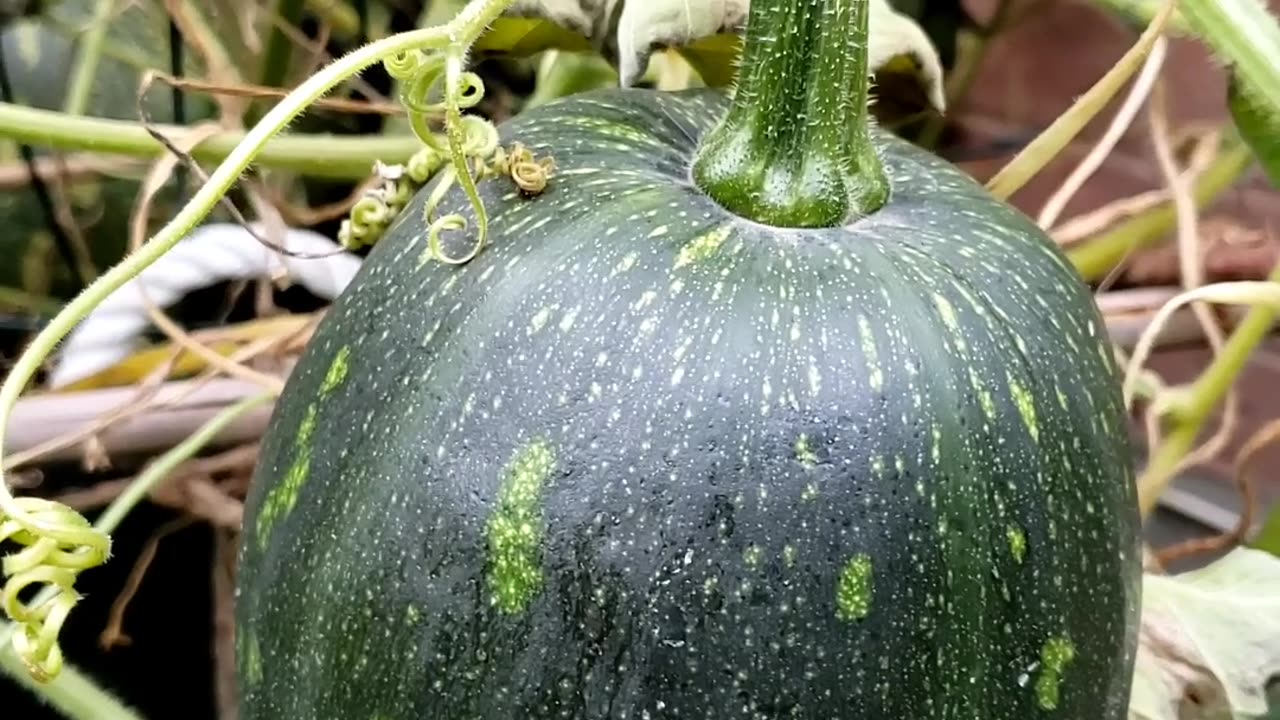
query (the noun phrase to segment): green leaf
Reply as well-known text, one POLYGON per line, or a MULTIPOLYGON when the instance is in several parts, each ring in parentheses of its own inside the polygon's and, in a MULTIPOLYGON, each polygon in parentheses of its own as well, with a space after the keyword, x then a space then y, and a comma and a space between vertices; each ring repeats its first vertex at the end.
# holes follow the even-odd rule
POLYGON ((1181 0, 1180 9, 1192 31, 1231 71, 1228 103, 1234 122, 1274 185, 1280 188, 1280 25, 1261 0, 1181 0))
POLYGON ((678 52, 698 73, 706 84, 715 87, 725 87, 733 82, 736 71, 736 62, 742 49, 742 37, 736 34, 721 33, 694 40, 678 48, 678 52))
POLYGON ((1205 720, 1229 717, 1260 717, 1269 712, 1266 691, 1268 680, 1280 671, 1280 558, 1254 549, 1239 548, 1204 568, 1174 576, 1146 574, 1144 578, 1142 622, 1130 709, 1130 720, 1205 720))
POLYGON ((479 38, 472 49, 479 53, 499 53, 517 56, 526 56, 549 50, 560 50, 574 52, 589 51, 594 49, 588 38, 567 28, 545 20, 529 17, 503 17, 495 21, 488 32, 479 38))
POLYGON ((1248 87, 1262 107, 1268 108, 1271 115, 1280 114, 1280 26, 1261 0, 1180 0, 1179 8, 1193 32, 1219 59, 1230 67, 1243 85, 1248 87))
POLYGON ((1229 108, 1234 121, 1241 135, 1250 147, 1274 186, 1280 189, 1280 108, 1269 108, 1251 86, 1247 85, 1234 73, 1229 81, 1229 108))

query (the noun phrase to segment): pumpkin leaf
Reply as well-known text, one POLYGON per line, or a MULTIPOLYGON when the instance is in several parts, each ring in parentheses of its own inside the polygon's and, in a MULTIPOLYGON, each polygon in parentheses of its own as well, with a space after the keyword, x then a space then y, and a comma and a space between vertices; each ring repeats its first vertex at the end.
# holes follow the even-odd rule
POLYGON ((1270 108, 1272 112, 1280 112, 1280 25, 1266 3, 1261 0, 1182 0, 1177 4, 1193 32, 1219 60, 1229 67, 1256 96, 1259 106, 1270 108))
POLYGON ((477 51, 499 52, 518 56, 534 54, 546 50, 582 51, 603 49, 615 27, 614 18, 622 0, 518 0, 491 27, 477 42, 473 49, 477 51))
POLYGON ((532 17, 502 17, 493 23, 490 29, 473 44, 472 50, 481 53, 501 53, 517 56, 526 56, 549 50, 560 50, 574 52, 594 50, 589 39, 581 34, 551 22, 532 17))
POLYGON ((1268 711, 1266 687, 1270 678, 1280 672, 1280 558, 1249 548, 1238 548, 1204 568, 1173 576, 1147 573, 1144 580, 1142 622, 1130 708, 1130 720, 1211 720, 1265 716, 1268 711))
POLYGON ((1228 105, 1234 122, 1242 137, 1248 144, 1273 185, 1280 188, 1280 108, 1269 107, 1259 96, 1255 89, 1233 73, 1229 81, 1228 105))
MULTIPOLYGON (((476 43, 475 51, 527 55, 546 50, 599 51, 618 67, 621 85, 631 86, 643 78, 654 50, 671 49, 680 53, 710 86, 725 86, 732 81, 749 7, 749 0, 520 0, 476 43)), ((871 0, 869 61, 874 71, 910 75, 923 88, 930 103, 940 110, 945 107, 942 64, 937 52, 922 28, 911 18, 894 10, 887 0, 871 0)))

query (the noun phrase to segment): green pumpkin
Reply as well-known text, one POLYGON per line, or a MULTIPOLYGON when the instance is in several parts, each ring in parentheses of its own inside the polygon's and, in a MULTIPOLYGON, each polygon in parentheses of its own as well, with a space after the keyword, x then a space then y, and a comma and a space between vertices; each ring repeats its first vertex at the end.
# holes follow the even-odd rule
MULTIPOLYGON (((62 110, 79 52, 72 29, 90 23, 95 2, 63 0, 41 17, 24 18, 10 23, 0 33, 0 47, 17 103, 46 110, 62 110)), ((110 27, 86 105, 86 114, 98 118, 138 120, 136 97, 144 73, 148 68, 168 72, 168 21, 162 7, 148 3, 134 3, 120 13, 110 27)), ((0 243, 0 286, 23 288, 39 294, 70 298, 78 289, 74 275, 56 249, 47 216, 32 190, 0 190, 0 223, 7 229, 0 243)), ((125 173, 81 175, 63 185, 94 265, 100 271, 118 262, 127 250, 129 221, 146 167, 125 173)), ((154 122, 172 122, 171 100, 162 83, 155 83, 143 106, 154 122)), ((214 106, 207 97, 186 95, 188 119, 211 118, 214 106)), ((151 217, 164 220, 177 209, 171 192, 161 192, 151 217)), ((20 166, 22 161, 17 143, 0 139, 0 156, 7 165, 20 166)), ((191 72, 199 72, 198 60, 192 57, 191 72)), ((38 156, 46 150, 34 148, 38 156)))
MULTIPOLYGON (((868 134, 890 185, 884 207, 836 227, 774 227, 731 213, 691 179, 698 151, 730 105, 718 91, 606 90, 569 98, 521 114, 501 128, 502 136, 554 157, 559 169, 545 193, 529 199, 501 181, 480 185, 491 220, 488 246, 467 265, 428 260, 422 192, 384 237, 319 328, 278 401, 246 506, 239 577, 237 656, 243 720, 616 718, 1123 719, 1126 712, 1140 592, 1140 558, 1130 450, 1112 351, 1089 290, 1049 239, 1029 220, 947 163, 877 128, 868 134)), ((443 211, 467 207, 457 190, 443 211)))

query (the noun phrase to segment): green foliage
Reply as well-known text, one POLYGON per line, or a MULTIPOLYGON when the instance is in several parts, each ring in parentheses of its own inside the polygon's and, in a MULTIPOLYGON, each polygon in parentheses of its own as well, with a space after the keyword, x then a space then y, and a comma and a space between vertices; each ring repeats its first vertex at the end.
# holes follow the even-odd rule
POLYGON ((1280 671, 1280 559, 1258 550, 1238 549, 1204 568, 1175 576, 1146 574, 1143 591, 1143 622, 1130 709, 1130 720, 1181 720, 1185 718, 1260 717, 1268 712, 1266 689, 1269 679, 1280 671), (1198 707, 1191 709, 1185 700, 1191 692, 1199 699, 1198 707))
POLYGON ((1273 185, 1280 189, 1280 108, 1269 106, 1258 94, 1253 87, 1247 84, 1237 75, 1233 75, 1229 84, 1229 108, 1233 119, 1241 135, 1249 145, 1273 185))
POLYGON ((1230 72, 1228 106, 1236 126, 1273 183, 1280 188, 1280 25, 1262 0, 1182 0, 1180 8, 1192 33, 1208 47, 1230 72))
POLYGON ((1273 115, 1280 115, 1280 27, 1263 0, 1181 0, 1179 7, 1196 37, 1209 47, 1221 61, 1229 67, 1260 105, 1273 115))

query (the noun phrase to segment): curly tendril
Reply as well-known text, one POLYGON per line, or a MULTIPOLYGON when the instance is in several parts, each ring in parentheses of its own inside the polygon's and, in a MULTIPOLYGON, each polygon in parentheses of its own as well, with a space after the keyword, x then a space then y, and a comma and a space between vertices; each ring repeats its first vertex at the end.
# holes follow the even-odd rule
MULTIPOLYGON (((412 158, 408 166, 376 164, 375 171, 381 182, 372 188, 365 191, 354 205, 339 229, 338 238, 341 245, 352 251, 375 244, 425 181, 422 176, 429 177, 434 170, 430 169, 430 159, 417 159, 418 155, 434 153, 424 148, 412 158)), ((439 160, 437 166, 442 165, 444 160, 439 160)))
POLYGON ((24 548, 4 558, 3 571, 7 577, 2 596, 5 612, 19 625, 12 637, 13 647, 33 678, 46 683, 60 672, 64 660, 57 635, 79 598, 73 586, 79 573, 102 564, 110 554, 110 539, 106 534, 95 529, 79 514, 62 504, 41 498, 23 497, 9 500, 20 512, 5 511, 0 517, 0 543, 13 542, 24 548), (43 586, 40 593, 27 604, 20 597, 33 586, 43 586))
POLYGON ((383 61, 383 65, 392 79, 402 82, 412 79, 427 57, 421 49, 412 49, 393 54, 383 61))
POLYGON ((508 177, 527 198, 544 192, 555 165, 550 158, 536 159, 531 151, 516 143, 509 152, 500 147, 500 135, 493 123, 477 115, 463 115, 463 111, 476 107, 484 97, 486 87, 478 74, 464 69, 469 43, 457 40, 435 53, 415 49, 399 52, 383 61, 388 73, 401 84, 400 99, 407 112, 409 125, 424 147, 405 166, 376 166, 381 182, 363 194, 339 230, 339 241, 350 250, 375 244, 404 209, 412 195, 439 173, 439 180, 424 205, 422 218, 427 227, 427 246, 422 262, 434 258, 447 264, 466 264, 480 252, 488 236, 488 216, 476 182, 493 177, 508 177), (478 228, 478 239, 465 255, 451 258, 443 249, 444 233, 467 230, 469 222, 461 212, 437 216, 441 203, 455 185, 460 186, 472 209, 478 228), (443 133, 433 129, 433 123, 443 119, 443 133))
POLYGON ((555 169, 554 159, 550 157, 537 158, 532 151, 519 143, 515 143, 509 151, 499 148, 492 160, 484 169, 485 174, 509 177, 525 196, 535 196, 544 192, 555 169))
POLYGON ((411 180, 419 186, 426 184, 445 163, 445 157, 433 148, 424 147, 412 156, 406 166, 406 170, 411 180))
POLYGON ((469 165, 462 112, 462 108, 474 106, 482 96, 484 88, 478 77, 463 70, 463 53, 452 48, 444 57, 445 81, 444 101, 445 111, 445 133, 453 172, 452 179, 460 184, 475 213, 478 227, 478 238, 468 253, 458 258, 449 257, 442 249, 441 236, 443 232, 465 230, 467 226, 466 218, 457 213, 442 217, 431 223, 428 234, 428 248, 436 259, 447 264, 459 265, 467 263, 478 254, 487 239, 488 217, 469 165))

